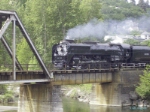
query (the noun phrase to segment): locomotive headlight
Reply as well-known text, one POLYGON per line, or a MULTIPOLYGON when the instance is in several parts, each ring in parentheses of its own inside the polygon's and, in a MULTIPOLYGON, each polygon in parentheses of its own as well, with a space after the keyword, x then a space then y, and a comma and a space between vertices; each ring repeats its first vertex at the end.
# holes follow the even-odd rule
POLYGON ((68 46, 64 45, 62 47, 63 51, 62 49, 63 55, 65 55, 67 54, 67 47, 68 46))
POLYGON ((58 55, 59 55, 63 56, 67 54, 67 46, 65 45, 61 45, 57 47, 58 55))
POLYGON ((61 53, 62 48, 63 47, 59 46, 57 48, 58 55, 62 55, 62 51, 61 53))

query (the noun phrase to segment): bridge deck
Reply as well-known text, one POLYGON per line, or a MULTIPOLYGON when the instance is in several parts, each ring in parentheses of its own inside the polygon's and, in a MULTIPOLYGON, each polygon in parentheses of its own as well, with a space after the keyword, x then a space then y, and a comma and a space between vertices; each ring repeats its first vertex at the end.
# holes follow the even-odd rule
POLYGON ((17 71, 16 74, 16 80, 13 80, 12 75, 13 73, 9 71, 4 72, 0 72, 0 84, 18 83, 24 84, 29 83, 33 84, 36 83, 50 83, 50 82, 54 84, 55 85, 62 85, 78 84, 95 83, 104 83, 111 82, 112 80, 112 72, 117 71, 126 71, 141 70, 145 70, 142 68, 125 68, 123 69, 102 69, 98 70, 94 69, 88 70, 50 70, 51 75, 53 75, 53 79, 49 79, 46 74, 42 71, 17 71))
MULTIPOLYGON (((77 83, 77 79, 79 81, 78 84, 80 83, 89 82, 93 83, 99 81, 105 82, 101 80, 102 76, 104 80, 107 74, 108 73, 112 73, 110 72, 115 71, 119 69, 91 69, 89 70, 51 70, 48 72, 52 74, 50 75, 53 75, 53 79, 49 79, 47 76, 43 71, 16 71, 16 80, 13 80, 12 76, 13 74, 14 73, 10 71, 0 72, 0 84, 15 83, 30 83, 51 82, 51 81, 56 83, 54 84, 66 84, 70 83, 71 84, 77 83), (100 76, 103 74, 101 73, 106 73, 106 75, 100 76), (96 80, 95 80, 97 76, 100 79, 96 80), (73 80, 72 83, 69 82, 72 80, 73 80), (88 79, 87 81, 85 80, 88 79)), ((109 79, 105 81, 108 82, 110 82, 110 79, 109 79)))

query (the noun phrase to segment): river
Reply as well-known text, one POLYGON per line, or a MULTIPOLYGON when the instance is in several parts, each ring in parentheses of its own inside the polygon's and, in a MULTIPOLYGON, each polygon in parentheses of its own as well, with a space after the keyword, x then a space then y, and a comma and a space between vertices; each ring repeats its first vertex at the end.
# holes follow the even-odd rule
POLYGON ((150 112, 150 108, 143 107, 139 107, 137 108, 133 107, 132 109, 129 107, 123 107, 125 108, 118 107, 114 107, 98 106, 90 105, 86 103, 80 102, 76 100, 68 98, 65 98, 64 96, 63 101, 63 108, 64 112, 150 112))
POLYGON ((16 103, 11 103, 7 104, 0 104, 0 112, 17 112, 18 108, 16 103))
MULTIPOLYGON (((63 108, 64 112, 150 112, 150 108, 142 108, 142 107, 137 109, 137 108, 134 107, 132 110, 130 107, 123 107, 125 108, 118 107, 114 107, 98 106, 90 105, 87 103, 80 102, 76 100, 69 98, 64 97, 62 98, 63 108)), ((4 106, 0 106, 0 112, 17 112, 17 110, 15 106, 10 106, 10 105, 6 107, 4 106)))

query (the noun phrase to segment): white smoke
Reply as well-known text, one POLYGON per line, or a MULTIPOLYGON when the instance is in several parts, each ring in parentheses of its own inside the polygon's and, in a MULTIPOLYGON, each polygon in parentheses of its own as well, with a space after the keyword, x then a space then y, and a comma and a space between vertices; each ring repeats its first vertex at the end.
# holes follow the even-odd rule
MULTIPOLYGON (((150 4, 150 0, 143 0, 144 2, 148 2, 149 6, 150 4)), ((135 0, 135 4, 139 4, 139 0, 135 0)), ((128 3, 131 3, 133 1, 131 0, 127 0, 128 3)))
POLYGON ((71 39, 75 39, 87 37, 91 37, 102 38, 106 35, 127 35, 131 33, 131 31, 148 31, 149 33, 150 29, 150 18, 148 17, 141 17, 143 18, 135 19, 127 19, 123 21, 118 21, 112 20, 101 22, 99 22, 99 21, 95 19, 87 23, 88 24, 79 25, 69 30, 68 29, 67 36, 71 39))
POLYGON ((145 31, 150 32, 150 17, 143 17, 141 18, 137 21, 139 29, 142 29, 140 30, 145 31))

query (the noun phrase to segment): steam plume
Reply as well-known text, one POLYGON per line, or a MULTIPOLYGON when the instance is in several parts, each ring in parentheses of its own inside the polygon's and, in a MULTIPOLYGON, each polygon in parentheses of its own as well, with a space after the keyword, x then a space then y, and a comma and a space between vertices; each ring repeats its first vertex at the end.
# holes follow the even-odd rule
POLYGON ((131 31, 145 31, 149 32, 150 30, 150 18, 148 17, 142 17, 138 19, 131 18, 133 19, 129 18, 123 21, 107 20, 109 21, 100 22, 96 19, 94 19, 87 23, 88 24, 79 25, 69 30, 68 29, 67 35, 70 39, 74 39, 86 37, 92 37, 101 38, 105 36, 106 35, 126 35, 131 33, 131 31))

